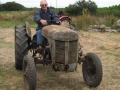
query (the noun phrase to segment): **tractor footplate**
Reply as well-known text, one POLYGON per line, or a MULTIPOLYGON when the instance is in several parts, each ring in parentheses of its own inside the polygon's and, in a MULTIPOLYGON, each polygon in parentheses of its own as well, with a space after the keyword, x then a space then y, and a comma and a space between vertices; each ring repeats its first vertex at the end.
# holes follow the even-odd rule
POLYGON ((37 50, 36 48, 36 53, 38 53, 42 54, 43 53, 43 49, 42 48, 38 48, 37 50))

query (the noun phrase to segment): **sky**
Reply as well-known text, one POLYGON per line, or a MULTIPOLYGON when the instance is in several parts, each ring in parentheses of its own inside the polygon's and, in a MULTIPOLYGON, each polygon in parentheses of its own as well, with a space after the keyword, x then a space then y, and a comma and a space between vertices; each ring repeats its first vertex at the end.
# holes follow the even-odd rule
MULTIPOLYGON (((0 0, 0 4, 6 3, 7 2, 11 2, 15 1, 17 3, 21 4, 26 7, 30 8, 31 7, 39 7, 40 6, 39 3, 40 5, 40 0, 23 0, 25 1, 21 0, 0 0)), ((47 0, 48 4, 48 6, 57 7, 58 8, 62 8, 66 7, 70 4, 73 4, 77 1, 79 0, 47 0)), ((115 5, 119 5, 120 4, 120 0, 90 0, 96 3, 98 7, 107 7, 115 5)), ((85 0, 87 1, 89 0, 85 0)))

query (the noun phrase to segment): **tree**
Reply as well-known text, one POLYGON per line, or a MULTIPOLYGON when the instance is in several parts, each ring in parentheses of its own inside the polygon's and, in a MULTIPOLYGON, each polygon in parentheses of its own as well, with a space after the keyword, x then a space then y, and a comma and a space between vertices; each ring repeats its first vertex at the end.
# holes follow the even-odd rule
POLYGON ((8 2, 4 4, 2 4, 2 7, 5 12, 6 11, 15 11, 24 10, 26 8, 24 6, 15 2, 8 2))
POLYGON ((4 11, 3 5, 1 3, 0 6, 0 11, 4 11))
POLYGON ((75 5, 71 5, 71 3, 69 6, 65 8, 65 12, 69 13, 67 14, 70 15, 77 15, 78 13, 76 8, 75 5))
POLYGON ((88 1, 84 0, 80 0, 75 3, 76 4, 70 5, 66 8, 65 8, 67 13, 69 14, 73 14, 73 12, 75 12, 74 15, 82 15, 83 10, 86 10, 84 9, 89 10, 87 11, 91 14, 95 14, 97 10, 97 6, 96 3, 90 0, 88 1), (71 7, 72 5, 72 9, 70 9, 71 7), (74 6, 74 10, 73 8, 74 6))

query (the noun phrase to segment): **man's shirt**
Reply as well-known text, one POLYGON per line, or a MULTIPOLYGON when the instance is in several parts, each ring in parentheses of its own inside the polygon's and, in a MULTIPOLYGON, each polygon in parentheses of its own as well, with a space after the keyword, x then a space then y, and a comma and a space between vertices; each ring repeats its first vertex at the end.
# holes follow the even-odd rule
POLYGON ((59 20, 59 17, 58 16, 53 10, 48 8, 46 12, 41 9, 37 11, 34 15, 34 20, 38 25, 38 29, 41 29, 45 26, 41 24, 43 23, 40 22, 41 19, 46 20, 47 20, 48 25, 53 24, 53 21, 54 21, 55 22, 59 20), (54 20, 52 21, 49 20, 54 20))

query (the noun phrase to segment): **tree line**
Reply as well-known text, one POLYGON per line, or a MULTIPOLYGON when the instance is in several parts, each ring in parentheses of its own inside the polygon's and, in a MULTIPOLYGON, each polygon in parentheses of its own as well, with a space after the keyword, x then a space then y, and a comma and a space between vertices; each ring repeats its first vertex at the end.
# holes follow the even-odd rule
POLYGON ((96 15, 102 16, 113 15, 119 17, 120 17, 120 4, 118 5, 114 5, 109 7, 99 8, 98 7, 96 15))
POLYGON ((96 3, 90 0, 86 1, 87 0, 79 0, 75 3, 70 5, 63 10, 66 12, 70 15, 76 16, 77 15, 82 15, 87 14, 100 16, 104 16, 113 15, 119 17, 120 17, 120 3, 119 5, 115 5, 108 7, 99 8, 96 3))
MULTIPOLYGON (((84 0, 79 0, 77 1, 73 4, 71 4, 68 6, 64 8, 61 9, 67 14, 71 16, 77 16, 87 14, 100 16, 113 15, 119 17, 120 17, 120 13, 119 15, 120 9, 120 4, 118 5, 116 5, 108 7, 98 8, 97 4, 93 1, 89 0, 88 1, 84 0)), ((34 10, 39 8, 27 8, 20 4, 15 2, 8 2, 4 4, 0 4, 0 11, 19 11, 30 10, 34 10)), ((56 12, 56 8, 52 7, 49 8, 55 9, 56 12)))

